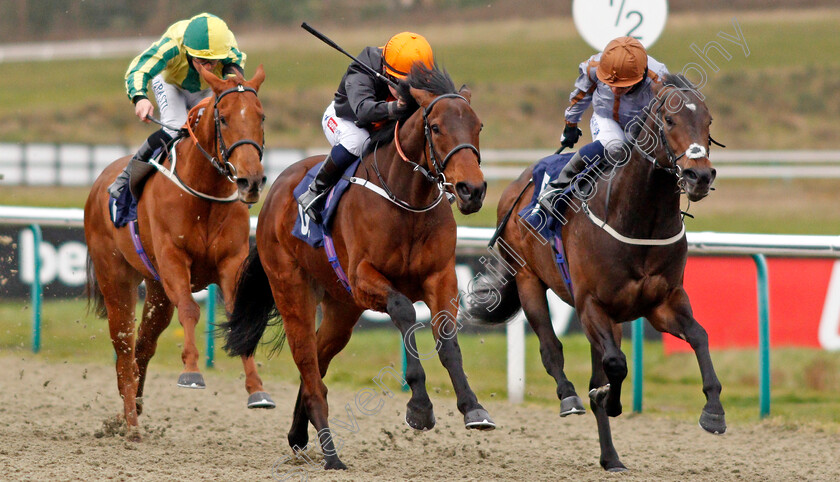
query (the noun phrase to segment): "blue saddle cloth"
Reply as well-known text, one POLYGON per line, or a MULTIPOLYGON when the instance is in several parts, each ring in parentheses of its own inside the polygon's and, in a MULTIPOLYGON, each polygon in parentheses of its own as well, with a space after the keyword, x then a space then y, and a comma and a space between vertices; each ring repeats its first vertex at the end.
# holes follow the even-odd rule
MULTIPOLYGON (((347 178, 354 175, 360 160, 355 160, 344 172, 342 177, 328 194, 327 201, 320 214, 324 224, 317 224, 308 216, 304 213, 302 207, 298 206, 298 216, 292 231, 293 235, 314 247, 321 247, 324 243, 324 235, 329 229, 341 196, 345 193, 351 183, 347 178)), ((306 191, 323 163, 318 163, 310 169, 299 184, 295 187, 293 194, 296 199, 306 191)))
POLYGON ((111 219, 117 229, 131 222, 137 220, 137 201, 131 193, 128 185, 126 185, 118 199, 109 196, 109 211, 111 215, 111 219))
MULTIPOLYGON (((556 178, 575 153, 563 153, 548 156, 538 161, 533 170, 532 177, 535 186, 532 198, 528 205, 520 211, 519 215, 538 231, 544 238, 549 239, 557 232, 558 236, 562 226, 557 219, 541 208, 537 202, 539 196, 551 180, 556 178)), ((565 204, 561 209, 561 214, 565 208, 565 204)), ((567 192, 571 189, 567 188, 567 192)))

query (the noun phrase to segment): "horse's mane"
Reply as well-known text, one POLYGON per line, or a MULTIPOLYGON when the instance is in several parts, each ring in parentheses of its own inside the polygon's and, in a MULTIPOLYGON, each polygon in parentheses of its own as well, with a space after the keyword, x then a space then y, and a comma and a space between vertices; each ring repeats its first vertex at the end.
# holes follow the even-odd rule
POLYGON ((411 71, 406 79, 400 81, 398 85, 398 92, 401 98, 407 101, 409 105, 404 115, 398 120, 389 121, 371 133, 370 141, 363 156, 369 154, 379 145, 387 144, 393 141, 394 127, 397 122, 401 123, 413 114, 420 107, 411 95, 410 88, 427 91, 432 94, 439 95, 451 93, 457 93, 454 83, 446 69, 439 66, 436 61, 431 68, 419 62, 413 65, 411 71))
MULTIPOLYGON (((673 87, 679 89, 685 89, 696 90, 696 86, 683 75, 681 74, 669 74, 663 75, 662 84, 665 87, 673 87)), ((663 100, 653 97, 650 102, 639 114, 640 122, 633 124, 629 132, 630 138, 635 139, 639 134, 641 130, 641 126, 645 124, 652 110, 654 110, 657 103, 661 102, 663 100)))
POLYGON ((664 75, 663 81, 663 85, 667 86, 671 86, 679 88, 689 89, 696 90, 696 88, 692 82, 687 79, 684 75, 680 74, 669 74, 664 75))

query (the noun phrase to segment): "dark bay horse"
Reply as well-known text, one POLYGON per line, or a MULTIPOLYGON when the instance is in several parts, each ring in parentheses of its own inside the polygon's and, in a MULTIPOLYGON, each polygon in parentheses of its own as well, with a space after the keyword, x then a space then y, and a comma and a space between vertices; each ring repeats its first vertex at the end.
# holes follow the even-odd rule
MULTIPOLYGON (((96 180, 85 205, 84 226, 89 255, 87 293, 98 315, 108 318, 111 338, 117 356, 116 365, 118 388, 124 403, 124 415, 131 439, 139 441, 138 416, 142 410, 142 398, 148 363, 155 352, 158 337, 169 324, 175 307, 185 335, 182 357, 184 369, 178 385, 205 388, 198 366, 199 354, 195 344, 195 329, 201 311, 192 294, 216 282, 222 290, 227 311, 232 311, 237 272, 248 253, 250 228, 248 206, 258 201, 266 179, 261 161, 264 139, 263 129, 264 113, 256 93, 266 76, 261 65, 250 81, 239 76, 222 80, 201 68, 199 72, 212 89, 214 96, 197 122, 192 137, 178 141, 165 164, 171 176, 153 175, 146 183, 137 208, 140 240, 159 281, 136 252, 129 226, 114 228, 109 210, 107 188, 126 165, 129 157, 122 158, 109 165, 96 180), (146 295, 142 318, 135 343, 135 310, 139 284, 145 280, 146 295)), ((248 394, 264 394, 253 357, 242 357, 248 394)))
POLYGON ((274 183, 259 216, 256 248, 252 250, 238 286, 233 314, 226 326, 226 350, 232 355, 252 355, 270 319, 279 315, 302 380, 288 440, 293 450, 307 447, 309 421, 315 427, 328 470, 347 468, 338 457, 328 423, 327 389, 322 380, 333 357, 344 348, 360 315, 366 308, 388 313, 402 334, 409 355, 406 381, 413 393, 407 405, 406 421, 413 429, 430 430, 435 424, 432 404, 426 391, 424 374, 415 345, 416 316, 412 301, 424 300, 434 315, 431 323, 440 361, 448 370, 467 428, 490 429, 496 427, 471 390, 463 370, 456 323, 459 298, 455 272, 456 221, 444 194, 452 194, 461 213, 469 214, 480 210, 487 186, 479 165, 479 134, 482 124, 470 105, 470 92, 464 87, 457 93, 450 76, 436 67, 430 70, 417 65, 408 78, 409 91, 401 97, 414 100, 420 107, 400 123, 379 129, 397 140, 372 138, 372 147, 355 174, 380 187, 381 193, 353 184, 341 200, 331 230, 337 255, 349 281, 349 290, 342 286, 323 249, 317 249, 291 235, 299 210, 292 191, 309 169, 325 157, 306 158, 285 170, 274 183), (321 304, 323 318, 316 330, 316 305, 321 304))
MULTIPOLYGON (((562 346, 552 330, 545 291, 550 288, 575 308, 591 346, 592 373, 590 383, 590 405, 596 417, 601 447, 600 464, 609 471, 625 470, 612 443, 608 417, 621 415, 620 390, 627 373, 626 359, 620 348, 622 323, 644 316, 656 329, 687 341, 697 354, 706 400, 699 423, 708 432, 723 433, 726 427, 720 396, 721 388, 709 354, 707 333, 693 317, 689 299, 682 285, 688 249, 680 209, 680 194, 683 190, 691 202, 706 197, 716 176, 708 156, 711 116, 703 100, 684 77, 668 75, 663 84, 657 84, 640 133, 632 144, 621 146, 628 159, 612 171, 613 176, 595 176, 594 190, 582 199, 571 197, 572 203, 563 215, 562 237, 571 277, 571 294, 558 268, 551 242, 538 234, 521 218, 498 227, 502 255, 516 274, 500 269, 501 277, 486 276, 476 284, 475 294, 468 296, 465 314, 484 322, 497 323, 507 320, 521 307, 539 339, 545 369, 557 380, 559 398, 577 398, 573 386, 564 375, 562 346), (491 293, 498 294, 500 302, 493 307, 491 293)), ((504 190, 497 212, 500 220, 526 207, 533 191, 532 166, 504 190)))

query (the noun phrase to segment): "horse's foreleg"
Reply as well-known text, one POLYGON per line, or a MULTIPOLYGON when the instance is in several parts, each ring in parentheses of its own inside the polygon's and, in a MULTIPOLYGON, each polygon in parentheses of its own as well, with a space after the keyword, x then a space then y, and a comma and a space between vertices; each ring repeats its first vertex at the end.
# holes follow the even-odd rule
POLYGON ((599 435, 600 454, 600 465, 606 470, 613 472, 627 470, 620 460, 612 440, 609 417, 606 408, 606 400, 611 390, 603 364, 603 353, 597 343, 591 343, 591 359, 592 371, 589 388, 590 406, 595 416, 599 435))
POLYGON ((416 323, 416 315, 412 302, 404 295, 395 290, 389 281, 366 261, 362 261, 355 269, 351 282, 356 297, 360 304, 379 311, 386 311, 402 335, 404 346, 407 352, 406 382, 411 389, 412 395, 407 405, 406 422, 409 426, 417 430, 430 430, 436 424, 432 403, 427 393, 425 384, 426 376, 420 361, 422 356, 417 350, 414 333, 421 326, 416 323))
POLYGON ((195 329, 200 317, 200 308, 192 295, 189 260, 185 258, 185 254, 174 248, 162 247, 158 258, 159 272, 165 292, 178 311, 178 319, 184 331, 184 341, 182 351, 182 361, 185 367, 178 379, 178 386, 185 388, 205 388, 205 383, 198 366, 199 354, 196 344, 195 329))
POLYGON ((137 392, 137 406, 138 414, 142 413, 142 398, 148 363, 155 353, 158 339, 160 335, 170 323, 174 308, 165 293, 162 286, 159 282, 146 279, 146 299, 143 310, 143 316, 139 327, 136 348, 136 357, 139 373, 139 380, 137 392))
POLYGON ((583 302, 583 306, 578 309, 585 332, 591 344, 596 345, 602 355, 602 365, 610 386, 606 402, 606 409, 609 416, 615 417, 623 413, 620 398, 622 384, 626 377, 628 372, 626 357, 620 349, 622 334, 620 324, 614 322, 597 303, 590 297, 583 302))
POLYGON ((516 281, 519 296, 526 318, 540 341, 540 352, 543 364, 548 374, 556 380, 557 386, 556 392, 561 402, 561 417, 573 414, 581 414, 585 413, 582 400, 577 394, 573 384, 569 381, 564 372, 564 358, 562 344, 554 332, 551 321, 548 303, 546 296, 546 285, 530 272, 523 270, 518 275, 516 281))
POLYGON ((463 368, 462 356, 457 339, 457 333, 460 327, 457 320, 459 296, 453 258, 451 264, 445 269, 428 277, 423 284, 426 295, 426 302, 430 309, 432 318, 431 322, 440 361, 447 370, 456 393, 458 410, 464 415, 465 425, 468 429, 490 430, 495 429, 495 424, 489 414, 478 401, 469 384, 463 368))
POLYGON ((671 334, 688 342, 694 351, 699 364, 703 385, 703 391, 707 400, 700 417, 700 423, 701 427, 711 433, 722 434, 726 431, 725 413, 720 400, 722 386, 716 375, 710 355, 708 344, 708 336, 704 328, 694 319, 688 297, 683 288, 674 291, 667 301, 652 311, 647 317, 650 322, 657 330, 671 334))

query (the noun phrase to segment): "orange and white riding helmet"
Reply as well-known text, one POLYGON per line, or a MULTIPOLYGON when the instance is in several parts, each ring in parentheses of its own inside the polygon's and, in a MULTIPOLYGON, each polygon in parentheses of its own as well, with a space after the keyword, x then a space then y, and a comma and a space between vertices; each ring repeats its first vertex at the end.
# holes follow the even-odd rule
POLYGON ((423 63, 427 68, 432 68, 434 63, 432 49, 426 38, 421 35, 411 32, 402 32, 393 36, 385 45, 381 47, 385 72, 391 76, 400 79, 405 79, 410 72, 413 64, 418 62, 423 63))
POLYGON ((626 87, 634 85, 643 79, 647 68, 647 53, 643 45, 633 37, 626 36, 617 38, 609 42, 603 51, 596 72, 598 79, 612 87, 626 87))

